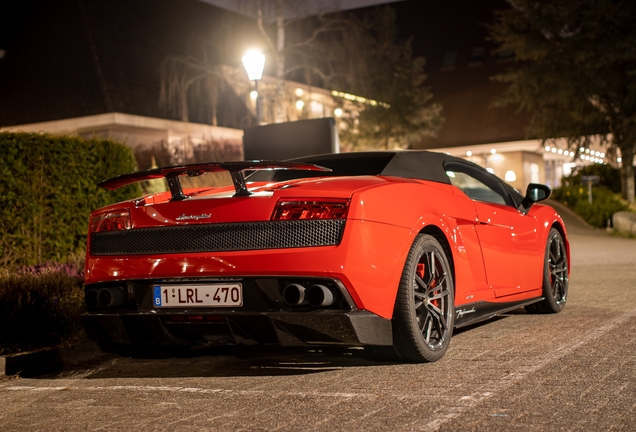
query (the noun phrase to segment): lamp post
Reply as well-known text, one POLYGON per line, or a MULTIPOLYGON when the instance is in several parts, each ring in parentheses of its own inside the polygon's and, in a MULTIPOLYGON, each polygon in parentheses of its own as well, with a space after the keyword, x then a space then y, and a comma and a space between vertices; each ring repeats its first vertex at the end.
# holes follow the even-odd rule
POLYGON ((257 124, 260 125, 261 121, 261 106, 260 96, 258 88, 258 82, 261 80, 264 67, 265 57, 259 50, 250 50, 241 58, 249 79, 254 81, 256 94, 256 114, 257 124))

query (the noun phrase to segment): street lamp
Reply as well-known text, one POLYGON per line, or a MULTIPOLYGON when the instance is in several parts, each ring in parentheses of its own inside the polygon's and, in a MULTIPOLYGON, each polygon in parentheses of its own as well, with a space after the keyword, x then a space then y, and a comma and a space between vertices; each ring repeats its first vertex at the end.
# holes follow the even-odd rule
POLYGON ((258 92, 258 82, 261 80, 264 67, 265 57, 259 50, 250 50, 241 58, 249 79, 254 81, 256 94, 256 113, 257 125, 258 123, 260 126, 261 118, 260 96, 258 92))

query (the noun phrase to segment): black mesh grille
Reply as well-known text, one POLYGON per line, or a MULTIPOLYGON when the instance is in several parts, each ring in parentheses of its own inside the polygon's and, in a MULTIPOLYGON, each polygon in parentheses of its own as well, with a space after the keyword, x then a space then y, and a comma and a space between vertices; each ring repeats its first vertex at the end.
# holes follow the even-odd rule
POLYGON ((345 220, 297 220, 287 221, 195 225, 136 229, 91 234, 91 255, 118 255, 229 251, 338 245, 341 240, 345 224, 345 220))

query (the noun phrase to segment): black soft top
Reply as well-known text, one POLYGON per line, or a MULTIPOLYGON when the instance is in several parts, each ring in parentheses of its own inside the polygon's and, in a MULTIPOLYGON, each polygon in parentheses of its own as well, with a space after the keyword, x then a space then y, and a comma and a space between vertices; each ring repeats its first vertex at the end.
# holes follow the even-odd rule
POLYGON ((309 163, 330 168, 332 172, 288 171, 261 171, 253 174, 247 179, 251 181, 284 181, 299 178, 306 178, 322 176, 351 176, 370 175, 391 176, 418 179, 450 184, 444 165, 451 161, 455 162, 470 163, 462 159, 441 153, 419 150, 406 150, 402 151, 389 151, 359 152, 332 154, 317 155, 291 159, 287 162, 294 162, 309 163))

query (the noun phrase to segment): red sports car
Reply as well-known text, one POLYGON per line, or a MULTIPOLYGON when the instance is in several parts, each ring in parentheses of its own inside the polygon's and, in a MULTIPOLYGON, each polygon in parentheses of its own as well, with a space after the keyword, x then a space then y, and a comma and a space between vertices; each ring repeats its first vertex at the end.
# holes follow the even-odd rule
POLYGON ((319 345, 364 346, 380 358, 417 362, 438 360, 448 349, 453 330, 524 306, 531 313, 561 312, 568 298, 569 250, 565 225, 555 210, 548 206, 534 204, 549 197, 549 187, 530 183, 525 197, 482 167, 459 158, 426 151, 392 151, 320 155, 282 162, 256 161, 193 164, 125 174, 100 183, 110 190, 136 182, 165 177, 171 190, 96 210, 90 219, 85 278, 86 313, 83 318, 89 336, 108 349, 122 352, 130 348, 187 347, 232 344, 319 345), (230 173, 234 186, 183 188, 181 179, 223 171, 230 173))

